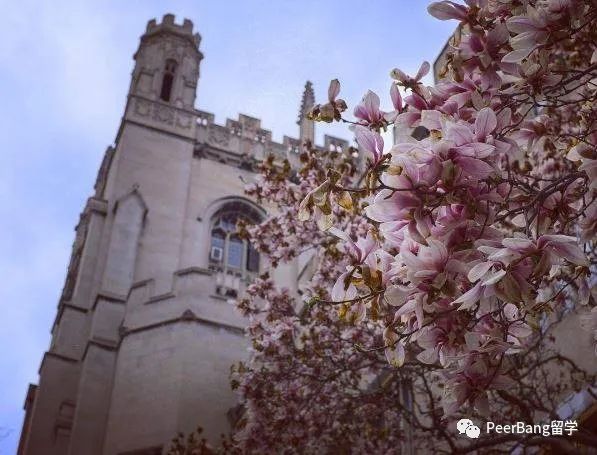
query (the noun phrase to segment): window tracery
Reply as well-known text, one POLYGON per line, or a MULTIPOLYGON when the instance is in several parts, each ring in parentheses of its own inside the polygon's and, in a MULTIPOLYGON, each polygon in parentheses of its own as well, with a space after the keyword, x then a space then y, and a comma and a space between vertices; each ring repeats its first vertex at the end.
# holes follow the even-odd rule
MULTIPOLYGON (((209 265, 210 269, 221 272, 226 276, 235 279, 246 279, 258 273, 260 260, 259 254, 251 244, 244 239, 240 238, 237 232, 237 223, 242 220, 250 224, 260 223, 262 216, 256 209, 247 204, 240 201, 234 201, 225 204, 212 219, 211 230, 211 238, 209 256, 209 265)), ((236 286, 220 286, 217 292, 228 297, 236 297, 236 286)))

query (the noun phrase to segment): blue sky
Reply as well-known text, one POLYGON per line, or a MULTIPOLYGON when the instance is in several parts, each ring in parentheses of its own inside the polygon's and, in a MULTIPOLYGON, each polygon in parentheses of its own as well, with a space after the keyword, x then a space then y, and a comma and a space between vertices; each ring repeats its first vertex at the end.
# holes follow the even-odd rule
MULTIPOLYGON (((204 54, 196 106, 214 113, 219 124, 241 112, 262 119, 262 126, 273 131, 274 140, 297 133, 296 121, 302 89, 307 78, 313 81, 318 101, 324 101, 329 80, 338 76, 342 84, 342 97, 353 106, 368 88, 378 92, 388 108, 389 71, 396 66, 414 75, 422 60, 433 61, 456 24, 439 22, 426 14, 427 0, 266 1, 250 0, 236 1, 196 0, 164 1, 0 0, 3 13, 0 31, 0 76, 2 143, 0 154, 0 372, 0 454, 14 454, 22 421, 22 406, 28 382, 37 382, 37 372, 43 352, 47 349, 58 297, 62 287, 78 215, 91 191, 104 149, 113 142, 123 110, 132 64, 132 57, 147 20, 169 12, 191 19, 203 38, 201 48, 204 54)), ((325 131, 349 139, 348 130, 333 125, 325 131)))

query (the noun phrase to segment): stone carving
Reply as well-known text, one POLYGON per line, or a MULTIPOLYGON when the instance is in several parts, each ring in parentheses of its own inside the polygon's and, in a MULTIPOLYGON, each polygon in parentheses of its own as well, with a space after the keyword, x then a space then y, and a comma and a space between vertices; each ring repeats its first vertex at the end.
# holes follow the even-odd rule
POLYGON ((177 116, 176 117, 176 126, 186 129, 190 128, 192 124, 193 118, 191 115, 185 113, 179 112, 177 116))
POLYGON ((194 116, 191 114, 163 104, 140 98, 136 98, 134 105, 134 113, 139 116, 149 118, 158 122, 184 129, 189 129, 192 127, 194 116))
POLYGON ((217 125, 211 124, 208 131, 208 142, 216 146, 225 147, 229 147, 231 131, 228 129, 217 125))
POLYGON ((147 100, 140 99, 136 99, 135 104, 135 113, 140 116, 144 117, 148 116, 151 110, 151 102, 147 100))
POLYGON ((175 113, 173 108, 161 105, 154 103, 153 106, 153 119, 170 125, 174 124, 175 113))

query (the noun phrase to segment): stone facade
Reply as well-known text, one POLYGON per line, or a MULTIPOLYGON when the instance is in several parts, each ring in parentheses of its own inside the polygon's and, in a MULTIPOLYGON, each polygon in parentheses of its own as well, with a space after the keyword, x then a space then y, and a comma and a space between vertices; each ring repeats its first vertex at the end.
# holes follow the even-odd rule
MULTIPOLYGON (((160 23, 150 20, 134 57, 135 64, 124 114, 114 146, 108 147, 96 181, 94 195, 89 198, 78 223, 70 264, 52 331, 52 342, 41 363, 39 385, 29 387, 19 454, 33 455, 160 454, 177 431, 188 432, 201 425, 214 443, 229 427, 227 413, 236 403, 228 383, 229 367, 247 354, 242 320, 229 300, 243 291, 245 284, 258 270, 247 270, 250 250, 226 236, 226 248, 213 247, 214 220, 229 207, 263 217, 265 210, 243 196, 244 183, 254 177, 255 164, 269 153, 295 162, 302 140, 314 140, 314 124, 303 115, 315 102, 310 82, 306 86, 299 117, 299 138, 284 137, 282 144, 273 142, 271 132, 263 128, 259 119, 243 115, 220 126, 214 120, 214 115, 194 108, 201 59, 200 38, 189 19, 178 25, 172 15, 165 15, 160 23), (222 254, 244 263, 237 269, 221 265, 222 254)), ((304 260, 275 271, 277 282, 295 289, 304 260)), ((325 135, 323 148, 347 148, 347 141, 325 135)), ((260 271, 268 268, 261 260, 260 271)))

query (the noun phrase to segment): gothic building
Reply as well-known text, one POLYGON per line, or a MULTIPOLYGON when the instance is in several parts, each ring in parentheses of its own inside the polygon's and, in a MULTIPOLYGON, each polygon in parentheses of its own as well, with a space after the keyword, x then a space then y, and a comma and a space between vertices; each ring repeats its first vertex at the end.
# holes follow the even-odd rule
MULTIPOLYGON (((314 140, 314 124, 303 115, 315 102, 310 82, 305 87, 299 119, 299 138, 286 137, 277 144, 258 119, 241 114, 237 120, 227 119, 225 125, 215 124, 214 115, 194 108, 201 60, 200 39, 189 19, 178 25, 169 13, 158 23, 152 19, 141 38, 122 121, 113 146, 108 147, 95 184, 93 196, 88 199, 78 223, 68 272, 52 330, 52 341, 40 364, 38 385, 30 385, 25 404, 26 413, 18 454, 37 455, 161 454, 177 431, 189 432, 200 424, 212 442, 229 429, 227 413, 236 403, 228 383, 229 367, 247 354, 242 319, 229 301, 241 293, 248 280, 267 266, 251 246, 235 235, 235 221, 240 217, 259 222, 265 215, 264 209, 243 196, 244 182, 253 179, 255 163, 270 153, 295 161, 302 140, 314 140)), ((276 272, 278 282, 295 289, 302 264, 297 261, 276 272)), ((347 148, 346 141, 326 135, 323 148, 347 148)))

